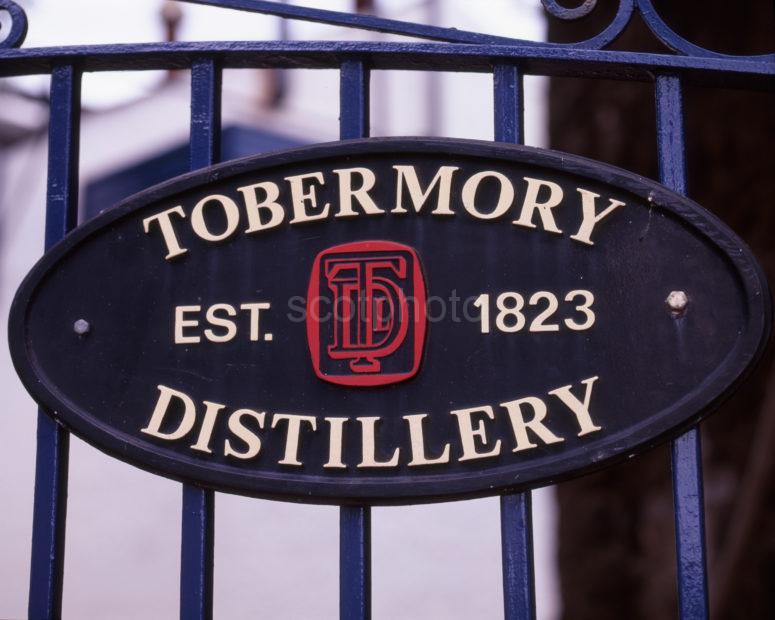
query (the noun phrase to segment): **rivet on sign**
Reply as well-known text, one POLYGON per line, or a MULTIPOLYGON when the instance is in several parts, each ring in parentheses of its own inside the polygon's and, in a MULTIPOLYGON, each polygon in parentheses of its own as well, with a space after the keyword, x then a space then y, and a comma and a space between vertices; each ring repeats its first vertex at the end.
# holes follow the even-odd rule
POLYGON ((670 309, 675 314, 682 314, 685 310, 688 303, 688 297, 684 291, 671 291, 665 301, 670 309))
POLYGON ((90 325, 87 320, 82 319, 78 319, 73 325, 73 330, 74 328, 75 333, 81 336, 86 335, 90 330, 90 325))

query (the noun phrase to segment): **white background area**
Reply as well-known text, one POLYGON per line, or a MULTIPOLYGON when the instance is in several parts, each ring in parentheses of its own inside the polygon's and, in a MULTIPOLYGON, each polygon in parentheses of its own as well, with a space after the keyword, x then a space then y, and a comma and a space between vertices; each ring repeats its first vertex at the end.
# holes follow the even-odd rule
MULTIPOLYGON (((174 618, 178 615, 181 485, 115 460, 73 437, 71 444, 63 613, 64 618, 174 618)), ((492 499, 372 510, 373 612, 374 618, 502 618, 502 591, 499 501, 492 499)), ((338 508, 266 501, 216 493, 215 522, 215 618, 336 618, 338 614, 338 508)), ((184 142, 188 136, 188 75, 161 90, 162 72, 85 75, 80 166, 83 183, 184 142)), ((3 400, 0 428, 0 618, 26 618, 34 480, 36 407, 13 372, 4 327, 0 332, 0 377, 3 400)), ((375 72, 372 77, 372 135, 426 135, 432 128, 442 136, 493 139, 492 75, 375 72), (437 108, 430 108, 427 94, 436 88, 437 108)), ((0 319, 5 326, 13 294, 26 272, 42 256, 46 173, 46 133, 0 154, 0 319)), ((259 71, 227 71, 224 80, 224 121, 261 126, 311 142, 334 140, 338 135, 338 73, 334 71, 288 71, 289 93, 281 110, 261 110, 259 71)), ((160 0, 31 0, 22 2, 31 23, 25 47, 161 40, 160 0)), ((545 35, 539 2, 440 0, 439 25, 537 40, 545 35)), ((275 39, 279 28, 276 18, 183 4, 182 40, 275 39)), ((559 616, 556 564, 556 508, 551 488, 533 493, 538 617, 550 619, 559 616)), ((526 78, 526 143, 538 146, 545 144, 545 80, 526 78)), ((389 40, 393 37, 292 21, 290 38, 389 40)), ((411 21, 428 19, 426 1, 384 0, 377 5, 383 16, 411 21)), ((32 94, 46 94, 48 77, 16 78, 9 83, 32 94)), ((350 11, 350 1, 321 1, 302 4, 350 11)))

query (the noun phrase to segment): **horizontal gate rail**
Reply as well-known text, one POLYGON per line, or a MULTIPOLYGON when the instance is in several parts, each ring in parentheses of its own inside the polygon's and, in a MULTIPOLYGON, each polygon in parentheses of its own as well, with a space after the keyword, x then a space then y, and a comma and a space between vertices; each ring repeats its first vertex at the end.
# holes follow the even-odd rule
POLYGON ((158 43, 51 48, 9 49, 0 50, 0 77, 18 75, 50 73, 57 64, 74 64, 84 71, 154 70, 189 69, 197 59, 207 56, 217 61, 222 69, 241 68, 297 68, 338 69, 345 61, 365 61, 372 70, 443 70, 459 72, 492 72, 494 65, 518 62, 523 74, 653 81, 655 73, 674 73, 694 84, 774 90, 775 61, 773 56, 739 58, 733 57, 710 58, 596 50, 568 49, 531 45, 514 47, 465 44, 279 41, 275 42, 158 43))

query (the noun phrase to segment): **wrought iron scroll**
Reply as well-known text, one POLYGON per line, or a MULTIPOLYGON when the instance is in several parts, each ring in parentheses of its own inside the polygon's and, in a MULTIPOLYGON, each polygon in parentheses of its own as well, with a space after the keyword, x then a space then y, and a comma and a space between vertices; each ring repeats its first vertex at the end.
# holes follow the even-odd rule
POLYGON ((12 0, 0 0, 0 10, 8 13, 11 23, 10 30, 6 36, 0 25, 0 37, 4 37, 0 42, 0 48, 16 48, 21 46, 26 36, 28 25, 27 17, 24 11, 17 3, 12 0))
MULTIPOLYGON (((634 11, 634 0, 620 0, 616 13, 613 19, 600 33, 589 39, 579 42, 568 44, 554 44, 554 46, 601 50, 613 43, 622 33, 630 22, 634 11)), ((574 21, 587 16, 594 10, 597 4, 597 0, 584 0, 583 4, 575 8, 567 8, 558 4, 556 0, 541 0, 546 12, 555 17, 567 21, 574 21)))

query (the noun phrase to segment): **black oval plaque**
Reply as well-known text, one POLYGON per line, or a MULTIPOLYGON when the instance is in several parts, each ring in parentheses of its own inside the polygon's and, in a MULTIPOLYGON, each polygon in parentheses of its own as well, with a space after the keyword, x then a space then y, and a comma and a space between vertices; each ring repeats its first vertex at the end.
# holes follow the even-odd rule
POLYGON ((636 175, 570 155, 515 146, 455 140, 385 139, 349 141, 241 160, 180 177, 131 198, 75 230, 36 265, 17 293, 10 319, 10 345, 17 371, 33 396, 76 434, 112 455, 157 473, 227 491, 310 502, 404 503, 483 495, 537 486, 599 466, 648 447, 695 422, 728 395, 760 355, 771 325, 770 297, 761 270, 743 243, 721 222, 691 201, 636 175))

